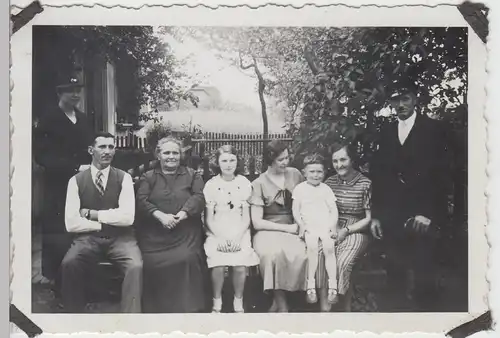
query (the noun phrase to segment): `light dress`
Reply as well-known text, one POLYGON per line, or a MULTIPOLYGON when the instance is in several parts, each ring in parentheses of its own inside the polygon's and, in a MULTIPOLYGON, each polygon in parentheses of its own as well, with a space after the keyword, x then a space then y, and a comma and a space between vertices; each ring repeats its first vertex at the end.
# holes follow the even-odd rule
MULTIPOLYGON (((253 243, 254 247, 260 259, 259 269, 263 280, 264 291, 272 290, 299 291, 306 290, 307 257, 305 244, 298 235, 279 231, 259 230, 254 234, 253 243)), ((284 188, 278 187, 265 171, 257 179, 252 182, 253 188, 251 205, 263 207, 263 219, 280 224, 293 224, 292 205, 292 193, 297 184, 304 180, 299 170, 288 166, 285 172, 285 181, 284 188)))
POLYGON ((213 223, 209 229, 205 224, 207 236, 204 247, 207 257, 207 263, 209 268, 220 266, 254 266, 259 264, 259 258, 253 249, 251 243, 251 239, 250 224, 247 224, 247 229, 239 241, 240 251, 234 252, 224 252, 218 251, 218 245, 228 239, 233 239, 241 227, 238 226, 243 220, 243 212, 245 208, 249 208, 249 202, 252 192, 252 186, 249 180, 245 177, 241 175, 237 175, 232 181, 225 181, 219 174, 209 180, 206 184, 204 190, 204 194, 206 202, 207 212, 211 210, 215 211, 213 223))

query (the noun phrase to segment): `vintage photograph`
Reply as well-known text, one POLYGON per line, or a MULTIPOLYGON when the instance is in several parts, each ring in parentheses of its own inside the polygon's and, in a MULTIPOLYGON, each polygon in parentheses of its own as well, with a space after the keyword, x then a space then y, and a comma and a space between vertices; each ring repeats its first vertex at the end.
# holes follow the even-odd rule
POLYGON ((469 312, 468 169, 468 27, 178 26, 87 26, 32 25, 32 77, 31 304, 33 313, 197 313, 338 312, 469 312))

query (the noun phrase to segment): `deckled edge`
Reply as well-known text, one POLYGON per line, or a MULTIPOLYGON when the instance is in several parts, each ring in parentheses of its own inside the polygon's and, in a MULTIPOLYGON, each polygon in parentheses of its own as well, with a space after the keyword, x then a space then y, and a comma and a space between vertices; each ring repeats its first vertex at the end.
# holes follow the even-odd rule
MULTIPOLYGON (((460 1, 454 0, 443 0, 437 1, 427 0, 426 3, 410 3, 394 2, 394 4, 382 4, 374 2, 355 4, 348 3, 350 0, 337 1, 331 1, 319 3, 315 3, 314 0, 297 5, 292 3, 283 3, 268 1, 258 4, 252 5, 248 3, 228 3, 218 4, 214 5, 202 3, 203 0, 197 0, 197 2, 182 2, 182 1, 165 4, 160 2, 151 4, 149 3, 144 3, 136 5, 113 4, 109 4, 94 2, 84 2, 65 4, 42 4, 43 7, 52 8, 83 7, 89 8, 96 7, 100 7, 108 9, 116 9, 114 8, 139 10, 145 7, 160 7, 164 8, 177 7, 184 7, 193 8, 202 7, 215 10, 221 8, 236 8, 245 7, 249 9, 257 9, 270 6, 283 7, 290 7, 296 9, 312 6, 320 8, 324 7, 339 6, 343 6, 351 8, 359 8, 369 6, 383 8, 392 8, 406 6, 412 6, 416 7, 423 6, 429 7, 448 6, 457 6, 470 1, 464 0, 460 1)), ((11 5, 11 8, 15 8, 21 10, 29 6, 11 5)), ((479 0, 477 3, 481 3, 479 0)))
POLYGON ((494 253, 500 251, 500 233, 494 225, 500 220, 494 206, 494 202, 498 200, 500 195, 499 184, 494 185, 499 179, 498 168, 499 170, 498 160, 500 152, 499 147, 500 143, 496 143, 497 151, 494 150, 495 144, 495 136, 499 133, 494 129, 497 129, 500 121, 498 117, 498 112, 495 113, 495 86, 494 80, 500 78, 498 63, 500 41, 498 41, 499 34, 498 32, 500 16, 500 7, 494 8, 492 0, 487 5, 491 11, 488 14, 488 34, 486 38, 486 71, 487 75, 484 89, 486 93, 483 116, 486 123, 486 142, 487 158, 486 169, 487 183, 485 191, 486 205, 486 229, 485 234, 489 249, 488 253, 486 279, 488 286, 488 294, 486 298, 487 305, 490 312, 490 326, 489 330, 496 331, 499 318, 500 309, 497 305, 500 303, 494 299, 494 295, 498 294, 500 278, 498 277, 499 261, 499 254, 495 257, 494 253), (495 278, 494 271, 498 272, 495 278), (498 171, 495 176, 495 169, 498 171), (497 75, 491 76, 492 73, 497 75), (495 72, 495 64, 497 68, 495 72), (494 245, 496 242, 496 250, 494 245), (494 16, 492 19, 492 12, 494 16))

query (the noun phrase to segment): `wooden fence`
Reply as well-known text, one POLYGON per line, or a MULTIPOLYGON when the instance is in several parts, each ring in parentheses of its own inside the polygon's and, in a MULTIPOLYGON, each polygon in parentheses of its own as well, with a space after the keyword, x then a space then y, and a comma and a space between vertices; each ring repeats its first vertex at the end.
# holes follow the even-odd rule
POLYGON ((145 137, 140 137, 136 135, 132 134, 128 134, 126 135, 119 135, 115 136, 115 140, 116 148, 119 149, 135 149, 139 150, 146 151, 147 143, 147 141, 145 137))
MULTIPOLYGON (((214 175, 212 168, 216 150, 223 145, 229 144, 233 146, 237 149, 239 155, 243 162, 243 174, 252 180, 258 176, 264 168, 263 161, 264 144, 269 140, 279 139, 289 144, 294 140, 286 134, 281 134, 273 133, 269 134, 267 139, 260 133, 237 134, 206 132, 200 138, 192 140, 192 147, 189 152, 190 166, 200 171, 203 175, 205 181, 214 175)), ((116 145, 118 149, 134 150, 134 149, 146 152, 147 143, 145 139, 132 134, 116 136, 116 145)))
MULTIPOLYGON (((193 144, 192 154, 202 156, 213 153, 221 146, 227 144, 233 145, 241 156, 257 156, 262 155, 264 142, 266 141, 262 133, 234 134, 225 133, 205 132, 201 138, 192 140, 193 144)), ((145 137, 140 137, 133 134, 119 135, 115 137, 117 149, 134 149, 146 151, 147 145, 147 141, 145 137)), ((289 143, 293 139, 286 134, 270 133, 267 140, 279 139, 289 143)))
POLYGON ((203 134, 203 138, 193 140, 194 145, 193 154, 202 156, 205 154, 210 154, 215 152, 220 147, 224 145, 229 144, 236 148, 241 156, 255 156, 262 155, 264 142, 269 140, 278 139, 282 140, 286 142, 291 142, 292 138, 285 134, 269 134, 267 139, 265 139, 262 133, 236 134, 220 133, 208 132, 203 134))

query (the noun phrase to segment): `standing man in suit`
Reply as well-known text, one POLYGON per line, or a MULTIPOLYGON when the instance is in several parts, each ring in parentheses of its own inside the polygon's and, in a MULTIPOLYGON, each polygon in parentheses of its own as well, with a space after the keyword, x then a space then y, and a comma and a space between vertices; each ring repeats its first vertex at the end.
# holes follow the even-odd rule
POLYGON ((93 142, 88 151, 92 157, 92 163, 90 168, 77 174, 71 178, 68 184, 65 213, 65 221, 68 232, 76 234, 73 242, 62 263, 62 297, 66 312, 82 312, 86 306, 85 295, 85 287, 90 276, 88 274, 92 265, 97 265, 99 259, 105 255, 122 270, 124 277, 122 288, 121 311, 129 313, 141 313, 142 277, 142 256, 137 244, 132 226, 135 216, 135 195, 131 176, 123 171, 110 166, 115 153, 114 136, 108 133, 97 133, 93 142))
POLYGON ((371 166, 373 185, 373 204, 372 208, 374 220, 371 226, 371 231, 375 238, 383 240, 383 248, 387 256, 388 289, 400 296, 404 295, 411 300, 419 311, 430 311, 436 298, 436 275, 438 258, 435 254, 435 250, 439 227, 446 223, 447 211, 447 203, 448 173, 446 132, 440 122, 429 118, 419 111, 417 89, 415 83, 406 78, 395 83, 391 89, 390 104, 397 114, 397 121, 384 126, 380 131, 379 146, 371 166))
POLYGON ((71 243, 71 237, 66 231, 64 223, 64 213, 67 185, 70 178, 79 171, 87 169, 90 165, 90 158, 87 149, 93 131, 85 114, 77 108, 81 98, 81 90, 84 85, 76 80, 76 76, 62 81, 56 89, 59 100, 58 107, 55 111, 48 111, 40 117, 39 125, 34 130, 32 147, 35 161, 43 168, 44 184, 44 193, 42 219, 42 274, 48 281, 57 283, 56 291, 59 291, 59 270, 61 262, 71 243))

